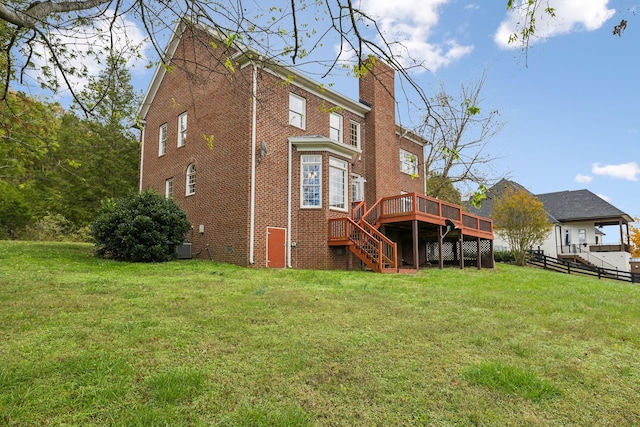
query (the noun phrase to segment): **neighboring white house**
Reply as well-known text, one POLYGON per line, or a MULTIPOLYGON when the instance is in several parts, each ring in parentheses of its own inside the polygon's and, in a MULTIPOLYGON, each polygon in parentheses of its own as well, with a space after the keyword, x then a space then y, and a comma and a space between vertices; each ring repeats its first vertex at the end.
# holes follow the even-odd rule
MULTIPOLYGON (((545 255, 557 258, 573 259, 605 268, 616 269, 623 271, 630 271, 630 248, 629 223, 634 221, 632 217, 588 190, 564 191, 535 195, 542 203, 554 227, 542 244, 532 249, 541 249, 545 255), (604 244, 602 228, 606 226, 615 226, 616 234, 619 229, 619 237, 615 236, 616 244, 604 244)), ((487 198, 480 209, 473 210, 469 211, 491 219, 493 211, 493 203, 497 200, 510 188, 514 190, 522 189, 529 191, 517 183, 504 179, 493 186, 487 191, 487 198)), ((509 249, 508 243, 497 233, 493 244, 496 251, 509 249)))

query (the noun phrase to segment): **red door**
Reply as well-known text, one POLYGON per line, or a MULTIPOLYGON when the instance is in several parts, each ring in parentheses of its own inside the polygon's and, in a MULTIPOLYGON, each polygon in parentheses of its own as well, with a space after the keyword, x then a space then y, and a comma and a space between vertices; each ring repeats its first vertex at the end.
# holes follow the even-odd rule
POLYGON ((267 227, 267 255, 266 266, 272 268, 284 268, 286 264, 286 228, 267 227))

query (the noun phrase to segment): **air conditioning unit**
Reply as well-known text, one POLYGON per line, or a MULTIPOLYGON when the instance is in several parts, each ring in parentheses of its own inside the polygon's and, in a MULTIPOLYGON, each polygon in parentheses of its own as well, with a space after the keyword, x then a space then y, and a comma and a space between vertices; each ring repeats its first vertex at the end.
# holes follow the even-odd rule
POLYGON ((177 244, 175 249, 178 259, 191 259, 192 257, 192 244, 190 243, 184 243, 179 245, 178 246, 177 244))

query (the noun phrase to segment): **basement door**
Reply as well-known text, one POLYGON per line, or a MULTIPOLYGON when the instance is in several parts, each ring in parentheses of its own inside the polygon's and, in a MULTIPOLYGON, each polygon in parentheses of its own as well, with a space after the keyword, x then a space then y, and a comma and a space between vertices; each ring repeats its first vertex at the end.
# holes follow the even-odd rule
POLYGON ((267 227, 267 253, 266 266, 270 268, 284 268, 286 264, 286 229, 275 227, 267 227))

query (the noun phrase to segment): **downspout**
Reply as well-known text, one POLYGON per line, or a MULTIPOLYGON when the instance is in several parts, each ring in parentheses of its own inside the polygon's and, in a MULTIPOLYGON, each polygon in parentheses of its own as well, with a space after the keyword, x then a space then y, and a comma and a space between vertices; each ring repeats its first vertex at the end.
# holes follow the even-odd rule
POLYGON ((287 213, 287 246, 286 250, 287 256, 287 267, 292 269, 291 260, 291 243, 292 245, 291 236, 292 212, 292 143, 289 139, 288 150, 288 190, 287 213))
POLYGON ((426 161, 424 161, 424 146, 423 148, 423 173, 424 191, 424 195, 427 195, 427 189, 428 191, 427 182, 427 176, 426 161))
POLYGON ((144 157, 144 146, 145 130, 146 124, 144 120, 141 120, 141 126, 140 133, 141 131, 140 142, 140 154, 139 177, 139 192, 142 192, 143 173, 144 157))
POLYGON ((255 234, 255 198, 256 176, 256 166, 257 118, 257 114, 256 110, 257 106, 257 68, 255 64, 253 64, 252 91, 252 108, 251 153, 250 201, 250 236, 249 259, 250 266, 254 264, 255 234))

